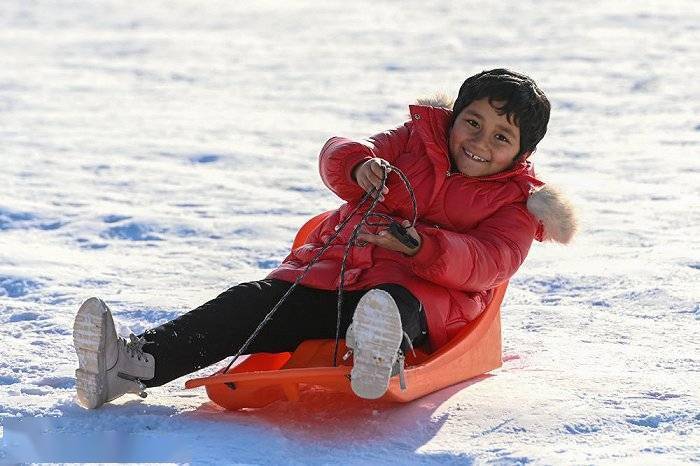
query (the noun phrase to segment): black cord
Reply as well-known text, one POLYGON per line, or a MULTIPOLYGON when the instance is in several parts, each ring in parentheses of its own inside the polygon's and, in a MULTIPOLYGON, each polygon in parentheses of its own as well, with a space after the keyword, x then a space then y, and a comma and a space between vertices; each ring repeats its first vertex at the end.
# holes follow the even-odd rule
POLYGON ((333 363, 333 367, 337 367, 337 362, 342 305, 344 286, 345 268, 347 259, 350 249, 355 243, 358 235, 363 225, 367 224, 367 219, 373 212, 380 198, 380 194, 385 186, 388 175, 388 169, 382 165, 383 171, 380 189, 372 189, 369 193, 377 192, 377 194, 373 199, 372 203, 361 219, 355 227, 346 245, 341 263, 340 280, 338 291, 336 330, 333 363))
POLYGON ((335 231, 309 263, 301 274, 265 317, 237 352, 222 373, 227 373, 231 367, 246 350, 304 277, 310 268, 318 262, 321 257, 368 199, 376 193, 369 207, 355 227, 345 248, 344 255, 341 263, 340 280, 338 291, 336 332, 333 365, 337 367, 337 358, 344 286, 345 265, 351 247, 355 244, 358 235, 363 225, 374 226, 388 226, 394 221, 390 216, 373 212, 379 201, 380 195, 386 184, 389 170, 396 172, 400 177, 409 193, 413 209, 413 216, 410 227, 414 227, 417 220, 417 204, 414 192, 407 177, 396 167, 389 164, 388 168, 382 165, 383 171, 381 186, 366 192, 358 204, 337 227, 335 231), (376 216, 388 220, 388 224, 368 222, 369 216, 376 216))

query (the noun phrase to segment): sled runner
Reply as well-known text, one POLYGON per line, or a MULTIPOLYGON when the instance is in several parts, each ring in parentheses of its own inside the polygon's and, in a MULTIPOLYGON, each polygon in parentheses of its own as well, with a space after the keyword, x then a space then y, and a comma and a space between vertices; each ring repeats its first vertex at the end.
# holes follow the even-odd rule
MULTIPOLYGON (((299 401, 301 391, 314 387, 341 393, 353 394, 349 378, 353 359, 339 360, 340 366, 332 367, 335 340, 310 340, 304 342, 292 353, 260 353, 252 355, 223 374, 223 369, 209 377, 191 379, 186 382, 186 388, 205 386, 209 398, 218 405, 229 410, 245 408, 259 408, 278 400, 299 401)), ((406 354, 405 366, 406 390, 401 390, 398 376, 392 377, 388 390, 381 399, 398 402, 408 402, 454 384, 464 381, 500 367, 502 363, 500 316, 500 306, 508 284, 504 283, 495 289, 492 301, 478 318, 471 322, 448 343, 433 353, 427 353, 416 347, 415 354, 406 354)), ((293 249, 303 244, 310 233, 332 213, 326 212, 311 219, 299 230, 294 241, 293 249)), ((346 348, 343 339, 339 346, 339 354, 345 354, 346 348)))

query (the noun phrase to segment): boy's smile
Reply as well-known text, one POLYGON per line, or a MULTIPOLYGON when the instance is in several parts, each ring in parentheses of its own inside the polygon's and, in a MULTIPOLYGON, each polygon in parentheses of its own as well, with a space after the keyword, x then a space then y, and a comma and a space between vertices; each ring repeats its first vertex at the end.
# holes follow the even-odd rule
MULTIPOLYGON (((449 144, 450 156, 454 165, 462 174, 472 177, 477 177, 491 175, 506 170, 512 166, 513 160, 520 150, 520 128, 510 121, 505 114, 499 114, 497 108, 501 106, 503 102, 494 101, 492 106, 486 98, 474 101, 462 110, 455 120, 449 135, 449 144)), ((530 155, 526 153, 524 158, 530 155)))

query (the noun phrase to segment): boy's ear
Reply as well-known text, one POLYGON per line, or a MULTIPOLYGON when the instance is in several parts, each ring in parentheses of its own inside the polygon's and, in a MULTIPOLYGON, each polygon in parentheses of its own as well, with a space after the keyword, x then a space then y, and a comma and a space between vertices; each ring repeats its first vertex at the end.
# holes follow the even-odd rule
POLYGON ((526 161, 536 150, 536 149, 531 150, 533 151, 528 151, 519 156, 514 157, 513 162, 514 164, 526 161))

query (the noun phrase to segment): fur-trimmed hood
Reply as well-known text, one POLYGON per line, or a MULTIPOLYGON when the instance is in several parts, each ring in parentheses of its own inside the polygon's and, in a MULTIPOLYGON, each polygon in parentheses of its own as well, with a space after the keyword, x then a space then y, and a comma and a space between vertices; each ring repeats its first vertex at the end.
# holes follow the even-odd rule
MULTIPOLYGON (((542 226, 542 230, 537 238, 542 241, 553 241, 565 244, 569 243, 575 235, 578 228, 578 222, 575 208, 568 198, 558 189, 554 186, 548 184, 532 191, 528 199, 527 204, 528 211, 537 218, 542 226)), ((454 100, 444 93, 438 93, 433 96, 417 99, 417 104, 422 105, 448 109, 452 108, 454 100)))

